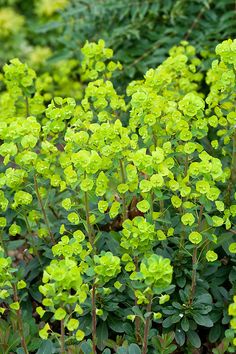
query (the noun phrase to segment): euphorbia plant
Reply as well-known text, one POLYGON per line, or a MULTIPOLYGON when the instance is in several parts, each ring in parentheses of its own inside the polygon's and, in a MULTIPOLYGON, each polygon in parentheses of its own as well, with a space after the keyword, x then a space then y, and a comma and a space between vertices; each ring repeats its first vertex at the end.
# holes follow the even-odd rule
POLYGON ((11 312, 12 311, 16 313, 17 328, 21 342, 22 347, 25 354, 29 353, 27 346, 25 330, 22 315, 22 311, 20 305, 19 291, 25 288, 26 284, 24 280, 18 280, 20 274, 17 274, 17 269, 12 267, 12 261, 10 257, 6 257, 4 250, 1 245, 0 250, 0 275, 1 273, 0 282, 0 298, 3 303, 0 309, 1 317, 7 311, 11 312))
POLYGON ((142 291, 139 290, 135 292, 137 299, 137 304, 143 303, 147 304, 145 318, 144 332, 143 337, 142 354, 146 354, 148 345, 148 338, 151 316, 153 297, 162 293, 167 290, 171 283, 172 279, 172 275, 173 269, 171 265, 169 259, 164 259, 160 256, 154 254, 150 256, 145 258, 144 258, 140 265, 140 272, 134 272, 129 276, 133 280, 137 280, 144 283, 142 291))
MULTIPOLYGON (((86 353, 109 352, 108 346, 119 353, 135 350, 144 354, 155 352, 156 348, 173 348, 186 346, 190 351, 201 346, 202 327, 211 329, 205 331, 212 345, 223 338, 223 333, 229 320, 227 307, 235 290, 233 286, 235 279, 235 187, 234 182, 235 166, 235 110, 232 102, 235 96, 235 42, 230 40, 219 45, 216 50, 222 59, 214 62, 206 77, 199 70, 200 61, 193 47, 186 42, 170 50, 170 56, 158 68, 149 70, 143 79, 129 83, 126 93, 119 91, 112 72, 122 70, 121 64, 113 62, 111 49, 105 47, 104 40, 97 43, 86 43, 82 50, 84 58, 73 66, 80 75, 83 86, 75 97, 53 94, 54 89, 25 64, 14 58, 4 69, 5 92, 1 93, 0 100, 6 103, 0 107, 0 131, 2 164, 0 173, 1 241, 5 254, 4 264, 10 262, 9 254, 20 270, 21 278, 27 285, 26 298, 32 301, 31 310, 39 326, 40 338, 46 342, 35 345, 64 353, 77 349, 86 353), (20 261, 12 251, 16 248, 21 256, 20 261), (209 84, 208 94, 202 88, 209 84)), ((8 301, 15 303, 18 295, 11 291, 8 301)), ((13 271, 10 276, 15 285, 18 280, 13 271)), ((22 299, 22 310, 29 310, 22 299)))

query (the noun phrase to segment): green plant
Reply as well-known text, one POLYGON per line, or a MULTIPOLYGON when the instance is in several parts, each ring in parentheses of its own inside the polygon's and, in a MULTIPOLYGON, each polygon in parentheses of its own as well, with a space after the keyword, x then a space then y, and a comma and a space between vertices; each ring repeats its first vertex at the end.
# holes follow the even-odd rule
MULTIPOLYGON (((0 284, 1 310, 0 328, 10 328, 9 340, 1 343, 0 349, 9 351, 12 344, 16 352, 104 353, 111 353, 110 348, 118 353, 171 353, 177 349, 191 351, 205 345, 213 351, 232 350, 232 332, 226 330, 234 308, 230 303, 235 292, 236 269, 235 264, 235 192, 235 91, 236 41, 230 39, 218 45, 215 52, 218 56, 205 76, 194 47, 185 41, 171 49, 168 58, 155 69, 148 70, 142 80, 130 82, 125 93, 117 88, 116 79, 122 69, 121 63, 112 60, 113 53, 101 39, 96 43, 87 42, 82 49, 83 60, 70 66, 82 77, 83 85, 78 85, 72 80, 72 90, 80 88, 75 97, 57 96, 63 87, 54 71, 42 75, 15 58, 3 67, 0 115, 0 154, 2 162, 0 168, 0 230, 2 279, 0 284), (21 340, 13 344, 11 311, 16 321, 21 340), (32 325, 30 329, 24 325, 25 318, 32 325)), ((64 74, 65 91, 72 75, 63 64, 59 72, 64 74)))

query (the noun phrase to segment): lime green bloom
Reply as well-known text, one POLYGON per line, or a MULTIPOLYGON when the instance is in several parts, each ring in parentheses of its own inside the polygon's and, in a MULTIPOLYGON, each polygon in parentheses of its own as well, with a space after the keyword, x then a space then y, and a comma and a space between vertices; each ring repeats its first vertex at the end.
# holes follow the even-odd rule
POLYGON ((176 208, 179 208, 181 206, 182 202, 182 200, 177 196, 173 196, 171 197, 171 201, 172 205, 176 208))
POLYGON ((189 225, 189 226, 193 225, 195 221, 195 216, 194 218, 193 214, 189 213, 184 214, 181 218, 181 221, 185 226, 189 225))
POLYGON ((150 209, 150 205, 148 201, 147 200, 143 200, 137 203, 137 205, 138 210, 139 210, 144 213, 145 213, 150 209))
POLYGON ((208 193, 210 191, 210 187, 209 182, 208 182, 204 180, 200 181, 199 180, 196 184, 196 189, 199 193, 204 194, 208 193))
POLYGON ((115 277, 119 274, 121 270, 119 257, 115 256, 110 252, 103 252, 102 251, 101 256, 94 256, 95 265, 96 264, 97 264, 94 268, 95 273, 98 275, 98 278, 100 282, 105 283, 109 281, 111 279, 115 277))
POLYGON ((159 299, 159 304, 161 305, 169 301, 170 299, 170 295, 166 295, 168 294, 164 295, 161 295, 159 299))
POLYGON ((170 260, 168 258, 164 258, 158 255, 154 254, 148 257, 145 257, 140 266, 140 272, 134 275, 134 279, 138 279, 144 282, 148 288, 149 286, 155 294, 159 294, 166 290, 171 283, 172 279, 173 268, 170 264, 170 260))
POLYGON ((196 115, 199 111, 204 109, 205 105, 205 103, 203 99, 198 95, 194 93, 189 93, 184 96, 184 98, 179 102, 179 106, 180 110, 182 110, 185 115, 192 117, 196 115))
POLYGON ((231 243, 229 247, 229 250, 230 252, 235 254, 236 252, 236 242, 232 243, 231 243))
POLYGON ((202 236, 199 232, 195 231, 194 231, 190 233, 189 236, 189 240, 194 244, 199 244, 202 240, 202 236))
POLYGON ((207 258, 208 262, 213 262, 218 259, 218 256, 214 251, 210 250, 208 252, 207 250, 206 256, 206 260, 207 258))

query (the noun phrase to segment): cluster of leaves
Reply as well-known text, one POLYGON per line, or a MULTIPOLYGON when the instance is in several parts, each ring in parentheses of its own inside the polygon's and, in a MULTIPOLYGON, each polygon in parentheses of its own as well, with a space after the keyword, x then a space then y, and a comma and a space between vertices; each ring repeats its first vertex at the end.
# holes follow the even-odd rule
MULTIPOLYGON (((55 96, 55 88, 62 91, 59 80, 53 83, 53 74, 39 74, 18 59, 14 59, 3 67, 2 82, 4 89, 0 97, 0 154, 2 163, 0 173, 0 239, 1 245, 0 262, 1 272, 0 287, 1 311, 0 330, 8 328, 8 335, 0 347, 3 353, 14 352, 19 353, 70 353, 171 353, 182 348, 191 351, 204 345, 214 352, 219 354, 223 344, 229 352, 233 352, 234 321, 225 341, 224 334, 234 313, 234 304, 229 306, 235 293, 236 265, 235 219, 236 215, 236 127, 235 94, 236 40, 227 40, 215 47, 217 56, 205 77, 200 69, 202 64, 194 48, 185 41, 171 49, 168 58, 155 69, 148 70, 142 80, 130 82, 125 92, 117 91, 113 76, 118 77, 122 65, 112 59, 113 53, 101 39, 96 43, 86 43, 82 49, 83 59, 77 69, 83 83, 74 97, 55 96), (15 329, 20 340, 15 340, 15 329)), ((65 67, 65 82, 70 82, 70 75, 65 67)))
POLYGON ((36 67, 50 57, 50 62, 57 62, 61 60, 76 59, 82 58, 80 49, 84 44, 86 40, 97 41, 103 37, 107 44, 115 50, 115 59, 125 63, 125 69, 123 73, 123 78, 137 78, 144 74, 148 68, 157 66, 167 57, 169 49, 183 40, 190 40, 204 59, 204 69, 209 67, 209 57, 217 42, 235 36, 235 0, 194 0, 190 1, 182 0, 132 0, 128 1, 124 0, 53 0, 22 1, 18 0, 0 0, 0 66, 16 55, 22 60, 27 60, 31 66, 36 67))

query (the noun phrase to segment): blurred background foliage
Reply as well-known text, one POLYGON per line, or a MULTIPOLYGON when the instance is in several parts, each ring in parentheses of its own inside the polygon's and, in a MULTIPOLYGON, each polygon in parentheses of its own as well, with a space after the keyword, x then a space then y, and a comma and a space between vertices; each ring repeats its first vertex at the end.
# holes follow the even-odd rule
POLYGON ((11 58, 16 57, 29 62, 31 66, 37 69, 70 59, 79 59, 81 55, 80 50, 86 40, 93 41, 103 38, 109 47, 113 48, 116 60, 120 60, 124 65, 124 78, 140 78, 148 68, 155 67, 162 62, 167 55, 169 49, 183 40, 187 40, 195 46, 200 56, 208 59, 210 50, 213 54, 216 44, 227 38, 232 38, 236 36, 236 0, 52 0, 0 0, 0 66, 11 58))

